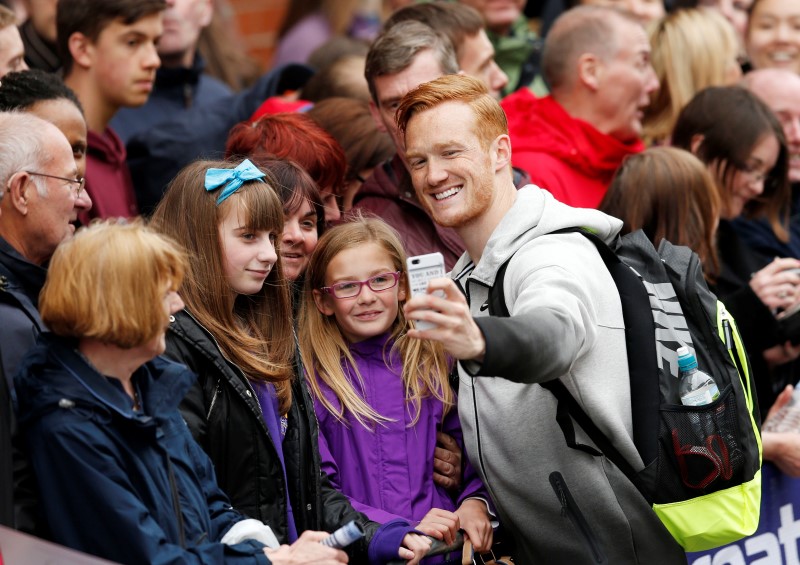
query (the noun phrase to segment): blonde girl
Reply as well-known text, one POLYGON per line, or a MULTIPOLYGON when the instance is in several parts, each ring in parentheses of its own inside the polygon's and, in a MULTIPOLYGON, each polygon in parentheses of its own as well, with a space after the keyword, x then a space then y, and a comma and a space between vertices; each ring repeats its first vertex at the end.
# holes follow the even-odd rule
POLYGON ((405 266, 405 253, 396 231, 379 219, 357 217, 326 232, 318 243, 308 268, 300 322, 301 353, 307 370, 320 428, 319 442, 323 468, 356 508, 378 522, 400 518, 418 524, 417 530, 447 540, 460 524, 479 551, 491 546, 492 532, 482 484, 467 463, 461 491, 453 494, 433 482, 433 463, 437 430, 462 439, 453 393, 447 381, 448 363, 440 346, 431 341, 410 339, 405 332, 412 327, 401 309, 409 294, 405 266))

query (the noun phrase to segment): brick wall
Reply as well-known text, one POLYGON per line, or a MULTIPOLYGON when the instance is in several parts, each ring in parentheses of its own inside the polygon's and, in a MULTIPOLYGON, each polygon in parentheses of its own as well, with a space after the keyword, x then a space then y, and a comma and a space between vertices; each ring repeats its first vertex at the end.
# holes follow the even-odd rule
POLYGON ((234 14, 238 28, 249 54, 257 59, 265 69, 269 66, 277 40, 277 34, 290 0, 226 0, 234 14))

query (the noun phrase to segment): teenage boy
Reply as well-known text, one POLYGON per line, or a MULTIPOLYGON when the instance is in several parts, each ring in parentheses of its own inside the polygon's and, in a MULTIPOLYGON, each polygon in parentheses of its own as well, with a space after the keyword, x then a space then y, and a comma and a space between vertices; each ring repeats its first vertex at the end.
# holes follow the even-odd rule
POLYGON ((85 222, 94 217, 130 217, 138 214, 133 187, 126 163, 125 146, 108 124, 121 107, 139 107, 146 102, 153 87, 156 71, 161 63, 155 46, 163 31, 162 18, 167 5, 166 0, 59 0, 57 12, 58 46, 63 63, 64 81, 76 93, 84 108, 89 131, 86 178, 86 189, 95 204, 90 213, 80 219, 85 222))
POLYGON ((126 144, 137 133, 150 130, 153 126, 183 113, 191 107, 209 105, 233 94, 228 86, 219 80, 205 73, 205 62, 197 49, 202 30, 210 24, 213 14, 212 0, 167 0, 168 7, 164 14, 164 32, 158 45, 158 52, 162 65, 156 74, 154 89, 146 104, 135 108, 121 108, 110 125, 126 144))

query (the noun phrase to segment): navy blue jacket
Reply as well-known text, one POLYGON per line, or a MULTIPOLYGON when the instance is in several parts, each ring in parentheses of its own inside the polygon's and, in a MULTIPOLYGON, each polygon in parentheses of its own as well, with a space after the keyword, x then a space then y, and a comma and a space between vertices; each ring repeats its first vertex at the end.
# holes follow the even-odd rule
POLYGON ((13 384, 12 379, 22 358, 28 350, 34 346, 38 334, 45 329, 38 312, 38 296, 44 284, 46 277, 45 269, 28 261, 0 236, 0 321, 0 361, 13 397, 13 384))
POLYGON ((203 106, 194 106, 173 119, 159 124, 133 137, 127 144, 128 162, 140 212, 145 215, 151 213, 159 201, 169 183, 183 167, 200 158, 221 159, 224 155, 228 133, 233 126, 248 119, 267 98, 286 91, 299 89, 313 73, 309 67, 291 64, 271 71, 265 74, 248 89, 203 106))
POLYGON ((143 412, 133 412, 131 400, 117 380, 105 377, 92 368, 76 350, 74 341, 43 333, 23 363, 16 379, 21 427, 42 495, 41 506, 55 542, 123 564, 269 564, 260 543, 249 541, 229 547, 218 542, 228 529, 245 517, 232 509, 225 494, 217 486, 213 468, 203 450, 195 443, 177 409, 179 402, 196 378, 185 367, 158 357, 139 368, 132 378, 141 398, 143 412))
POLYGON ((45 329, 38 312, 38 296, 46 277, 46 269, 29 262, 0 237, 0 377, 4 382, 0 383, 0 523, 33 534, 44 534, 36 518, 37 498, 36 485, 29 463, 17 440, 15 416, 13 410, 14 399, 13 376, 26 352, 34 346, 37 336, 45 329))
POLYGON ((794 183, 792 187, 792 199, 789 223, 790 240, 786 243, 779 241, 775 235, 768 221, 763 218, 749 219, 742 216, 730 222, 734 229, 746 244, 768 258, 779 257, 791 257, 800 259, 800 183, 794 183))
POLYGON ((109 123, 125 144, 136 134, 147 131, 158 124, 175 118, 191 108, 201 108, 225 98, 230 97, 233 93, 225 83, 203 72, 206 64, 198 53, 191 68, 171 68, 161 67, 157 71, 153 90, 145 104, 139 107, 121 108, 109 123))

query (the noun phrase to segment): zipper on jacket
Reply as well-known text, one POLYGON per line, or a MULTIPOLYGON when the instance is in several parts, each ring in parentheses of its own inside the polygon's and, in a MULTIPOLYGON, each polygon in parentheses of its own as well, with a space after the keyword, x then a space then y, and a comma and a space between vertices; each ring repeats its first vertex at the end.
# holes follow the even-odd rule
POLYGON ((206 415, 206 419, 209 420, 214 407, 222 385, 218 382, 213 395, 211 401, 209 408, 206 415))
MULTIPOLYGON (((258 398, 258 396, 243 371, 227 357, 212 333, 206 328, 193 316, 187 310, 183 310, 212 340, 223 358, 229 365, 235 369, 242 378, 248 390, 251 394, 259 409, 258 417, 260 422, 266 431, 266 424, 263 419, 263 409, 258 398)), ((217 396, 216 391, 212 399, 212 404, 207 413, 210 414, 213 403, 217 396)), ((218 382, 218 387, 220 386, 218 382)), ((267 433, 269 437, 268 430, 267 433)))
POLYGON ((475 377, 470 377, 473 379, 472 386, 472 394, 475 423, 478 457, 481 470, 486 481, 488 484, 488 476, 484 465, 481 441, 481 434, 478 413, 476 391, 475 377))
MULTIPOLYGON (((257 419, 261 427, 268 439, 268 443, 276 452, 276 457, 280 457, 276 451, 282 450, 281 438, 272 438, 264 420, 263 411, 261 404, 255 391, 243 371, 226 356, 213 334, 204 326, 187 310, 183 310, 208 336, 213 342, 223 358, 242 378, 247 388, 250 392, 258 407, 257 419)), ((290 487, 287 476, 283 473, 279 473, 279 486, 282 485, 285 493, 290 492, 290 487)), ((218 382, 207 414, 210 415, 222 384, 218 382)), ((286 508, 287 504, 285 500, 281 506, 283 516, 288 516, 286 508)), ((262 505, 259 501, 258 506, 262 505)))
POLYGON ((608 564, 608 562, 593 531, 583 515, 568 489, 561 473, 554 472, 549 475, 549 480, 562 507, 562 516, 566 516, 583 536, 591 551, 594 563, 601 564, 608 564))
POLYGON ((173 468, 169 454, 165 451, 168 473, 168 478, 172 497, 173 509, 176 515, 180 546, 186 549, 185 527, 176 481, 173 468))

